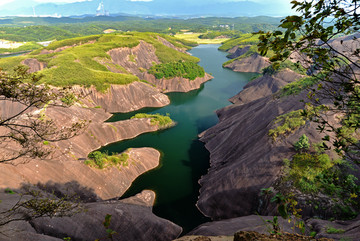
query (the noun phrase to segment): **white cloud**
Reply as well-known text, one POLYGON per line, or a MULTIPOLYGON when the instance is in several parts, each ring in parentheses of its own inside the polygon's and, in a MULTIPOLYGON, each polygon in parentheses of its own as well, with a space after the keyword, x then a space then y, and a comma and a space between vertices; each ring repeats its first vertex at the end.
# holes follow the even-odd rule
POLYGON ((13 2, 15 0, 1 0, 0 2, 0 6, 13 2))
POLYGON ((136 2, 150 2, 154 0, 129 0, 127 1, 136 2))

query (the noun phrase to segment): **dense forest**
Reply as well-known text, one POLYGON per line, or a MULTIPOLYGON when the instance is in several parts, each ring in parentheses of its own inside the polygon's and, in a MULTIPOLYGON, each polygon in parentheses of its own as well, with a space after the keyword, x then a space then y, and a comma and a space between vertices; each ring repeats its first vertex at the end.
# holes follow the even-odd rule
POLYGON ((214 17, 204 18, 182 19, 158 19, 120 16, 118 17, 96 17, 74 18, 50 18, 20 17, 9 19, 0 19, 0 39, 4 39, 14 41, 41 41, 58 40, 89 35, 100 34, 107 29, 113 29, 119 31, 155 32, 159 33, 174 34, 182 30, 184 31, 205 33, 208 31, 218 31, 235 38, 235 34, 229 34, 229 30, 234 30, 241 33, 250 33, 260 31, 270 31, 276 29, 279 22, 279 18, 265 17, 251 17, 223 18, 214 17))

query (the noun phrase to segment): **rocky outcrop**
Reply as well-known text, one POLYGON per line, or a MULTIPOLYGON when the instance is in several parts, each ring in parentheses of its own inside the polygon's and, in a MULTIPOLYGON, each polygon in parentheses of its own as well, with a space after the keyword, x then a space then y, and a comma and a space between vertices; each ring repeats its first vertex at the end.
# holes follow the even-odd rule
MULTIPOLYGON (((218 236, 229 236, 234 234, 239 231, 255 231, 259 233, 265 234, 269 234, 270 229, 271 231, 271 225, 265 220, 273 220, 273 216, 249 215, 251 216, 247 216, 230 219, 225 220, 206 223, 201 225, 187 234, 188 235, 218 236)), ((282 228, 282 231, 287 232, 293 232, 292 228, 294 223, 288 223, 288 221, 283 219, 284 218, 278 217, 279 223, 282 228)))
POLYGON ((146 80, 151 83, 157 86, 157 87, 160 91, 167 92, 186 92, 200 88, 201 85, 207 81, 213 78, 212 76, 206 73, 204 77, 197 77, 195 80, 191 80, 180 77, 176 77, 169 79, 161 78, 163 79, 157 79, 152 75, 148 74, 146 80))
POLYGON ((252 81, 245 85, 240 93, 229 99, 232 103, 241 104, 245 104, 257 99, 265 97, 270 95, 278 91, 287 84, 305 77, 289 69, 285 69, 278 72, 273 75, 269 75, 267 74, 256 79, 252 81))
POLYGON ((241 105, 236 104, 217 111, 220 121, 217 125, 209 129, 202 135, 201 140, 206 143, 206 147, 210 153, 210 168, 207 174, 201 178, 200 182, 201 186, 199 199, 197 205, 200 210, 207 216, 217 219, 231 218, 253 214, 258 209, 260 189, 269 187, 276 179, 280 173, 283 159, 291 154, 291 142, 283 142, 273 143, 268 134, 272 122, 277 116, 292 110, 304 107, 297 99, 274 100, 270 96, 241 105))
POLYGON ((267 58, 263 57, 258 54, 252 54, 254 55, 240 59, 234 60, 234 61, 230 63, 225 65, 224 67, 232 69, 233 71, 240 72, 254 72, 261 73, 262 69, 269 66, 270 64, 269 60, 267 58))
MULTIPOLYGON (((159 64, 160 62, 155 53, 156 50, 155 47, 150 44, 140 40, 140 44, 133 48, 119 48, 110 50, 108 53, 111 57, 113 64, 119 65, 123 67, 130 73, 134 74, 140 79, 144 80, 154 85, 159 91, 164 92, 187 92, 196 89, 200 88, 201 84, 211 79, 213 77, 207 74, 203 77, 199 77, 194 80, 189 80, 184 78, 178 77, 173 78, 169 79, 156 79, 154 75, 147 73, 148 69, 155 64, 159 64)), ((185 50, 178 48, 166 40, 158 36, 158 40, 166 46, 173 48, 178 51, 185 52, 185 50)))
POLYGON ((37 59, 33 58, 29 58, 22 61, 21 64, 28 66, 29 68, 28 72, 31 73, 32 73, 43 70, 44 69, 47 67, 47 64, 39 61, 37 59))
POLYGON ((310 219, 305 222, 309 226, 317 233, 315 237, 318 238, 330 238, 336 240, 358 240, 360 236, 360 214, 356 219, 347 221, 330 221, 318 219, 310 219), (331 231, 329 231, 329 228, 333 228, 339 231, 337 232, 339 233, 331 233, 331 231))
POLYGON ((139 41, 141 42, 135 47, 131 48, 126 47, 113 49, 107 52, 111 58, 113 63, 121 66, 125 68, 129 72, 137 76, 142 79, 144 71, 150 68, 154 63, 158 64, 160 62, 158 58, 155 53, 156 50, 154 46, 150 44, 143 41, 139 41))
POLYGON ((240 47, 236 46, 227 51, 230 54, 226 57, 233 59, 239 57, 248 52, 251 46, 250 45, 246 45, 248 46, 240 47))
MULTIPOLYGON (((180 235, 182 228, 164 219, 155 216, 152 212, 152 208, 155 198, 155 192, 146 190, 140 194, 124 200, 114 200, 88 203, 83 205, 86 211, 81 212, 69 217, 41 218, 30 221, 30 223, 23 221, 11 223, 11 229, 4 238, 0 232, 0 240, 27 240, 31 241, 40 240, 45 240, 54 241, 69 237, 73 240, 93 240, 107 237, 106 229, 102 224, 107 214, 111 214, 111 219, 109 228, 116 232, 113 236, 113 240, 172 240, 180 235)), ((0 198, 7 204, 10 199, 8 194, 0 198)), ((18 195, 13 195, 12 202, 18 200, 18 195)))
POLYGON ((159 127, 150 123, 150 119, 145 118, 141 119, 133 119, 110 123, 104 123, 111 115, 100 108, 84 108, 77 106, 73 106, 69 108, 64 108, 58 107, 50 108, 45 112, 47 116, 54 120, 56 125, 65 127, 78 120, 87 120, 90 122, 87 128, 79 135, 70 139, 54 143, 51 147, 54 153, 46 160, 18 160, 18 165, 1 164, 0 172, 2 177, 0 184, 0 188, 19 188, 23 183, 40 184, 46 184, 50 182, 65 183, 75 181, 83 186, 94 190, 98 197, 104 199, 121 196, 130 185, 133 180, 139 175, 158 165, 160 156, 159 152, 153 149, 135 149, 129 150, 130 160, 128 166, 121 167, 120 170, 116 168, 111 168, 103 170, 88 167, 84 163, 88 153, 101 147, 111 142, 119 141, 136 137, 136 136, 146 132, 157 131, 159 127))
POLYGON ((157 241, 164 240, 170 240, 176 238, 181 233, 182 228, 164 219, 155 216, 152 212, 152 205, 155 199, 155 193, 151 191, 144 191, 142 194, 127 200, 118 200, 85 204, 85 208, 89 211, 77 214, 71 217, 55 218, 43 218, 35 220, 31 223, 35 230, 39 233, 62 238, 66 237, 70 237, 74 240, 92 240, 99 238, 107 237, 106 229, 101 225, 104 220, 106 214, 112 215, 109 228, 116 232, 113 236, 113 240, 152 240, 157 241))
MULTIPOLYGON (((202 133, 201 137, 210 153, 210 168, 207 174, 200 179, 201 186, 199 199, 197 205, 204 214, 216 220, 248 215, 258 212, 265 215, 274 214, 273 207, 267 207, 261 206, 259 195, 262 188, 270 187, 280 175, 284 157, 288 158, 294 154, 293 145, 302 134, 306 134, 313 143, 321 141, 322 136, 316 131, 317 125, 311 122, 296 130, 284 139, 273 141, 268 135, 269 130, 274 128, 274 119, 278 116, 296 110, 304 108, 304 104, 300 100, 306 99, 306 90, 299 95, 279 98, 275 98, 271 93, 281 85, 287 83, 282 78, 301 76, 286 70, 273 77, 263 77, 256 81, 257 85, 253 84, 248 86, 249 91, 240 92, 233 100, 235 104, 217 111, 220 122, 215 126, 202 133), (258 100, 252 96, 258 88, 260 94, 258 100), (275 84, 276 88, 272 88, 275 84)), ((334 117, 329 117, 329 121, 333 121, 334 117)))
POLYGON ((183 53, 189 54, 187 51, 186 53, 186 49, 177 47, 171 43, 167 40, 159 36, 158 35, 158 40, 164 45, 171 48, 183 53))
POLYGON ((58 160, 38 161, 34 160, 26 163, 15 166, 11 165, 1 164, 1 174, 2 178, 1 187, 16 189, 27 183, 41 186, 46 189, 51 188, 60 189, 69 193, 82 193, 86 190, 90 190, 96 195, 87 198, 92 200, 113 198, 121 196, 130 186, 133 180, 143 173, 158 166, 160 157, 160 153, 156 150, 151 148, 134 149, 127 150, 129 157, 126 165, 101 169, 90 167, 84 164, 84 160, 70 160, 64 161, 58 160), (79 185, 85 188, 83 191, 79 190, 79 185))
POLYGON ((146 107, 162 107, 170 104, 169 98, 165 95, 159 92, 157 89, 150 85, 143 82, 134 82, 127 85, 111 85, 109 89, 104 93, 98 92, 95 87, 87 88, 76 86, 73 87, 73 90, 81 96, 85 97, 83 101, 89 106, 95 107, 97 106, 102 108, 106 111, 111 113, 120 112, 129 112, 140 109, 146 107))

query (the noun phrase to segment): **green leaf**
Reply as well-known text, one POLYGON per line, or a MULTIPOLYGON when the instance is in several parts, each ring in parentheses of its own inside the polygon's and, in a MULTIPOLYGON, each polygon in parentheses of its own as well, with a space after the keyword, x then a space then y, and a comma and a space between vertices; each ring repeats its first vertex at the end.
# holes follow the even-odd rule
POLYGON ((105 221, 103 223, 104 227, 107 228, 109 227, 112 215, 108 214, 105 216, 105 221))

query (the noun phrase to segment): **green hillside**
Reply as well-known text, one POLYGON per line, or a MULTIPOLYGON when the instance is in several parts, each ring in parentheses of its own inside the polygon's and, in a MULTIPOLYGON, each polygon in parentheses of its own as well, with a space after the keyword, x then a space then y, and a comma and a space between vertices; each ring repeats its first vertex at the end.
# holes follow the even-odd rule
POLYGON ((138 77, 128 72, 121 66, 111 63, 111 57, 107 53, 109 50, 122 47, 127 47, 131 48, 137 46, 142 41, 146 42, 154 46, 156 50, 155 53, 161 63, 169 63, 181 61, 197 63, 199 59, 166 46, 158 40, 158 35, 170 42, 177 47, 188 49, 193 43, 178 40, 169 36, 152 33, 137 33, 134 32, 130 33, 97 35, 75 38, 54 42, 47 47, 36 50, 27 55, 0 59, 0 67, 6 71, 11 71, 15 66, 19 65, 26 59, 35 58, 48 67, 38 72, 44 75, 42 82, 57 86, 79 85, 88 87, 92 85, 99 90, 106 90, 110 84, 127 84, 136 81, 141 81, 138 77), (122 73, 116 73, 112 72, 102 63, 109 63, 122 73), (52 51, 66 46, 72 46, 57 52, 52 51), (44 50, 48 50, 45 55, 44 50), (84 44, 91 42, 91 44, 84 44))

